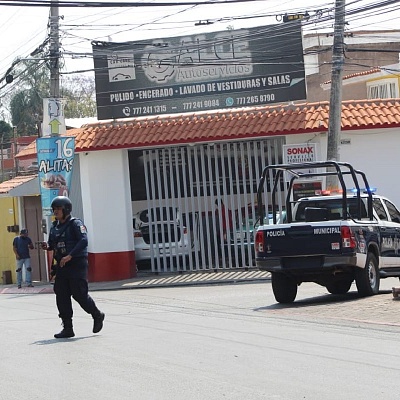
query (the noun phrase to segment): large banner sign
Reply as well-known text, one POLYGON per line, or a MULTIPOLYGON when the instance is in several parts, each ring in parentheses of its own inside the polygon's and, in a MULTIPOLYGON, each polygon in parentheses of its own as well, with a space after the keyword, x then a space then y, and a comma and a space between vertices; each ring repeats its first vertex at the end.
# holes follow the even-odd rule
POLYGON ((306 99, 306 90, 301 28, 300 21, 286 24, 177 37, 124 43, 96 42, 92 43, 95 72, 98 119, 110 119, 162 114, 184 113, 225 108, 237 108, 306 99))
POLYGON ((38 174, 42 204, 43 215, 52 215, 51 204, 54 197, 61 195, 68 196, 71 181, 73 161, 74 157, 75 139, 70 137, 65 137, 58 136, 54 137, 39 138, 36 140, 38 163, 38 174))

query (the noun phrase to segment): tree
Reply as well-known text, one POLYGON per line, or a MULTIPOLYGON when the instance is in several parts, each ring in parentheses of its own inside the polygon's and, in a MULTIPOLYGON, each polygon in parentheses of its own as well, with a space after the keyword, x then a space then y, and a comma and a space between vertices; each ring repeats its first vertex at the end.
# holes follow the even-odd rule
MULTIPOLYGON (((21 61, 14 70, 15 77, 18 78, 18 89, 11 97, 9 108, 10 108, 11 118, 12 123, 17 129, 18 135, 37 135, 39 131, 39 127, 43 116, 43 98, 49 97, 50 85, 50 73, 46 65, 39 60, 21 61)), ((81 75, 77 75, 70 78, 64 78, 61 84, 61 96, 66 99, 64 113, 64 117, 69 118, 96 117, 95 85, 94 78, 81 75)))
POLYGON ((49 72, 45 65, 38 60, 22 61, 16 68, 14 73, 19 79, 19 85, 20 89, 12 96, 10 103, 10 108, 12 123, 17 129, 18 135, 37 135, 39 125, 43 111, 43 97, 46 97, 49 90, 49 72))
POLYGON ((12 126, 6 122, 4 121, 0 121, 0 142, 5 143, 6 143, 10 142, 13 133, 12 126))
POLYGON ((41 103, 43 101, 31 90, 21 90, 14 95, 11 100, 10 107, 12 118, 12 123, 17 129, 18 134, 23 136, 38 135, 38 122, 39 122, 43 107, 41 103))
POLYGON ((67 118, 95 117, 97 112, 96 110, 95 87, 94 79, 90 77, 81 75, 77 75, 70 78, 64 79, 62 83, 62 97, 66 98, 66 103, 64 111, 66 119, 67 118))

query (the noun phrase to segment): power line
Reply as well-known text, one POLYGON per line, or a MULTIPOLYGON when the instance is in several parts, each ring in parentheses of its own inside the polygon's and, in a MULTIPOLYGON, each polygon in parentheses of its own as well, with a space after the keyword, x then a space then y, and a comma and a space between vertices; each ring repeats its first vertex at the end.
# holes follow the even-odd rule
MULTIPOLYGON (((356 16, 360 13, 367 9, 370 13, 377 7, 386 7, 399 2, 392 0, 387 0, 376 2, 371 5, 355 8, 344 14, 347 15, 352 15, 356 16)), ((325 23, 331 21, 334 17, 330 14, 331 8, 325 8, 322 10, 316 10, 313 12, 322 11, 324 13, 319 13, 316 18, 305 21, 302 22, 303 27, 306 28, 317 23, 325 23)), ((175 5, 181 6, 185 4, 192 4, 192 8, 198 5, 223 4, 238 2, 248 2, 253 0, 240 1, 236 0, 231 0, 229 1, 218 1, 173 3, 175 5)), ((271 16, 274 14, 263 14, 259 15, 253 15, 238 17, 225 17, 215 18, 215 22, 235 20, 235 18, 240 19, 263 17, 271 16)), ((73 57, 76 55, 82 57, 92 58, 94 56, 90 53, 63 52, 65 55, 73 57)), ((137 25, 131 29, 143 28, 143 26, 155 24, 159 21, 166 18, 168 16, 164 16, 150 22, 137 25)), ((278 27, 275 34, 270 36, 272 41, 274 36, 278 36, 282 35, 278 27)), ((124 6, 128 6, 134 3, 129 2, 120 2, 121 7, 124 6)), ((84 4, 87 2, 64 2, 70 4, 84 4)), ((29 4, 36 3, 46 3, 46 5, 50 5, 49 1, 46 2, 42 1, 40 2, 29 2, 29 4)), ((146 5, 148 3, 139 3, 135 2, 135 4, 142 6, 146 5)), ((85 42, 90 41, 93 39, 85 38, 81 38, 85 42)), ((352 5, 357 4, 360 0, 349 3, 352 5)), ((167 4, 173 4, 171 3, 162 3, 162 7, 167 4)), ((114 7, 118 3, 110 3, 114 7)), ((152 6, 159 4, 157 3, 151 3, 152 6)), ((93 69, 87 69, 86 71, 93 71, 93 69)), ((28 3, 25 1, 21 1, 21 3, 28 3)), ((11 2, 15 5, 17 2, 11 2)), ((79 71, 75 71, 72 73, 76 73, 79 71)), ((177 12, 180 13, 185 10, 177 12)), ((102 2, 101 4, 106 4, 102 2)))
POLYGON ((51 5, 58 7, 82 7, 105 8, 128 7, 164 7, 177 6, 200 5, 231 4, 240 3, 252 3, 261 0, 219 0, 197 1, 167 2, 105 2, 69 1, 58 0, 51 1, 19 0, 21 1, 9 0, 4 1, 0 1, 0 5, 9 6, 45 7, 49 7, 51 5))

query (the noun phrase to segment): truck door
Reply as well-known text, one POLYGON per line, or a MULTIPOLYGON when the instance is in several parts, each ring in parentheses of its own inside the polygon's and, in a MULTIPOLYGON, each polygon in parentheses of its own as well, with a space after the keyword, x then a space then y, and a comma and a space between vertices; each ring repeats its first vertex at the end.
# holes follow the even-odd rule
POLYGON ((397 209, 395 205, 388 200, 383 198, 383 202, 386 207, 389 217, 388 225, 390 225, 390 230, 393 237, 393 247, 390 255, 391 257, 390 264, 396 266, 400 265, 400 213, 397 209))
POLYGON ((381 259, 383 266, 388 267, 396 264, 395 251, 396 228, 390 220, 387 210, 385 206, 380 198, 374 198, 373 201, 373 207, 377 215, 380 220, 380 230, 381 234, 380 241, 380 247, 381 259))

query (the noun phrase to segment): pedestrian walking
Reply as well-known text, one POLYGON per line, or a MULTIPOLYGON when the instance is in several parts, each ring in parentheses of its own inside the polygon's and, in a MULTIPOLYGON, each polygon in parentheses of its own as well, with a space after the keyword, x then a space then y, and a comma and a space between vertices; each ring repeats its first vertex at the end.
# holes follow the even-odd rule
POLYGON ((75 299, 83 310, 92 315, 93 319, 93 333, 99 333, 103 327, 103 322, 106 315, 98 309, 93 299, 88 293, 88 283, 87 279, 88 265, 88 240, 86 227, 80 219, 71 216, 72 208, 72 204, 69 198, 64 196, 59 196, 54 198, 51 204, 55 219, 50 229, 48 243, 43 243, 42 248, 46 250, 52 250, 55 263, 55 267, 52 271, 55 276, 54 289, 59 316, 62 320, 63 328, 60 332, 54 335, 55 339, 75 337, 72 321, 73 314, 72 301, 71 297, 75 299))
POLYGON ((34 248, 32 241, 28 235, 28 230, 24 228, 20 230, 20 235, 14 238, 13 243, 13 250, 15 254, 16 258, 16 263, 17 283, 19 290, 22 286, 22 282, 23 268, 25 268, 25 281, 28 287, 33 287, 32 282, 32 274, 30 254, 30 249, 34 248))
POLYGON ((227 252, 228 250, 227 245, 228 235, 228 231, 232 232, 233 224, 232 218, 232 214, 231 210, 227 209, 224 204, 222 200, 215 200, 216 210, 215 209, 216 229, 216 242, 218 258, 218 262, 221 263, 222 261, 222 257, 227 257, 227 252), (221 234, 221 229, 222 231, 222 237, 221 234))
POLYGON ((227 209, 224 204, 222 200, 215 200, 216 209, 217 235, 221 234, 220 233, 220 227, 222 228, 223 238, 223 239, 226 243, 227 238, 227 234, 228 230, 232 232, 233 225, 232 214, 231 210, 227 209))

